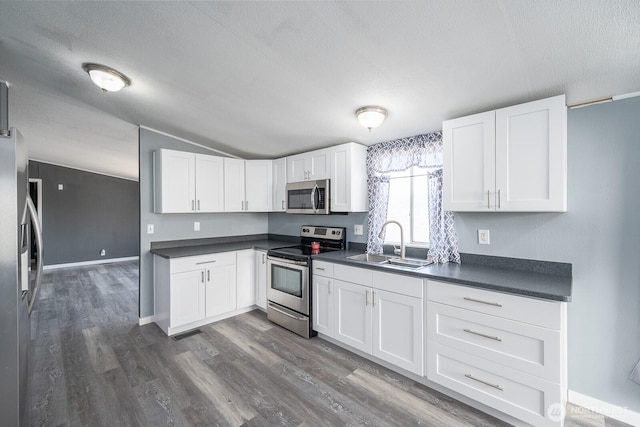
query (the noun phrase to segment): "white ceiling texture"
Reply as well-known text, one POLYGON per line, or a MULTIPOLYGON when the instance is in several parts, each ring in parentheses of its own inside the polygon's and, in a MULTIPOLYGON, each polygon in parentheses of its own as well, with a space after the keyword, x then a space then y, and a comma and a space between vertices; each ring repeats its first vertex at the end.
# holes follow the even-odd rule
POLYGON ((127 178, 137 179, 137 125, 142 125, 244 158, 272 158, 349 141, 369 144, 439 130, 442 120, 564 93, 569 105, 640 90, 640 0, 425 0, 421 1, 176 2, 0 2, 0 79, 10 82, 10 123, 25 135, 33 159, 127 178), (112 66, 132 79, 132 85, 118 93, 101 93, 80 67, 86 61, 112 66), (358 124, 353 111, 369 103, 385 107, 389 113, 386 122, 370 132, 358 124))

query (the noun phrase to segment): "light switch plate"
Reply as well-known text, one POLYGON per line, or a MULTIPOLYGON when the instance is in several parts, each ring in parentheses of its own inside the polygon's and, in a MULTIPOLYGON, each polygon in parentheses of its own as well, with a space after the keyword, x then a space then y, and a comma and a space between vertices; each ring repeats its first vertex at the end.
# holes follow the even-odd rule
POLYGON ((194 222, 194 231, 200 231, 200 222, 194 222))
POLYGON ((147 234, 154 234, 154 224, 147 224, 147 234))
POLYGON ((489 245, 490 243, 490 230, 484 229, 478 229, 478 244, 482 244, 489 245))
POLYGON ((58 186, 57 187, 59 191, 65 190, 64 189, 64 185, 62 184, 58 184, 58 186))
POLYGON ((354 224, 354 235, 363 235, 363 225, 361 224, 354 224))

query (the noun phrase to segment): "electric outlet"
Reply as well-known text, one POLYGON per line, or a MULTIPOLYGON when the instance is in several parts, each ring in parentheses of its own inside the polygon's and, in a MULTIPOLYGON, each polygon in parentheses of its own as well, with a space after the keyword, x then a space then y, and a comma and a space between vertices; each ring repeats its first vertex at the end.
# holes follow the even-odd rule
POLYGON ((200 231, 200 222, 194 222, 194 231, 200 231))
POLYGON ((490 243, 490 230, 484 229, 478 229, 478 244, 482 244, 489 245, 490 243))
POLYGON ((147 224, 147 234, 154 234, 154 224, 147 224))
POLYGON ((354 235, 363 235, 363 225, 361 224, 354 224, 354 235))
POLYGON ((57 186, 59 191, 60 191, 64 190, 64 185, 62 184, 58 184, 58 186, 57 186))
POLYGON ((101 249, 100 254, 100 256, 104 256, 106 255, 106 251, 105 249, 101 249))

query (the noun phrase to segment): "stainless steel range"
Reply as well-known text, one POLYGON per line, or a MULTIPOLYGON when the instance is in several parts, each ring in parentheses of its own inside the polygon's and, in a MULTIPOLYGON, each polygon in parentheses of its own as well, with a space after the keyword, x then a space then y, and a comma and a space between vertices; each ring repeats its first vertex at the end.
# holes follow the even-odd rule
POLYGON ((313 336, 311 317, 311 297, 312 293, 310 272, 311 256, 318 253, 345 249, 346 237, 346 229, 341 227, 327 227, 303 225, 300 234, 301 243, 297 245, 272 249, 267 252, 267 296, 268 300, 267 309, 268 319, 306 338, 313 336))

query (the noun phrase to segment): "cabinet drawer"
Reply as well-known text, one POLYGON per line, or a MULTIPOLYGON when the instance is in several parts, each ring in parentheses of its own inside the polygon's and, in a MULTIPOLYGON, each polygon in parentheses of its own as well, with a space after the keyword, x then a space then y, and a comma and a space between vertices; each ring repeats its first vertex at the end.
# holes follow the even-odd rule
POLYGON ((322 261, 312 260, 312 273, 315 275, 319 275, 327 277, 334 277, 334 264, 322 261))
POLYGON ((546 415, 549 406, 556 404, 564 405, 563 392, 560 385, 539 378, 463 352, 429 341, 428 346, 429 350, 428 361, 428 379, 505 413, 537 426, 559 426, 560 422, 553 423, 546 415))
POLYGON ((372 280, 372 270, 347 266, 340 264, 334 264, 334 278, 342 281, 359 284, 365 286, 371 286, 372 280))
POLYGON ((427 305, 428 321, 428 339, 470 354, 559 383, 561 382, 561 332, 540 327, 429 301, 427 305))
POLYGON ((396 274, 387 273, 378 271, 373 271, 372 278, 372 287, 383 290, 417 298, 423 298, 423 292, 424 284, 423 279, 396 274))
POLYGON ((560 330, 562 325, 562 302, 546 301, 523 297, 469 287, 429 280, 427 287, 427 298, 432 301, 509 319, 536 325, 551 329, 560 330))
POLYGON ((188 257, 177 258, 171 260, 171 272, 173 273, 211 267, 216 267, 230 265, 234 265, 236 262, 236 252, 225 252, 223 253, 211 254, 188 257))

